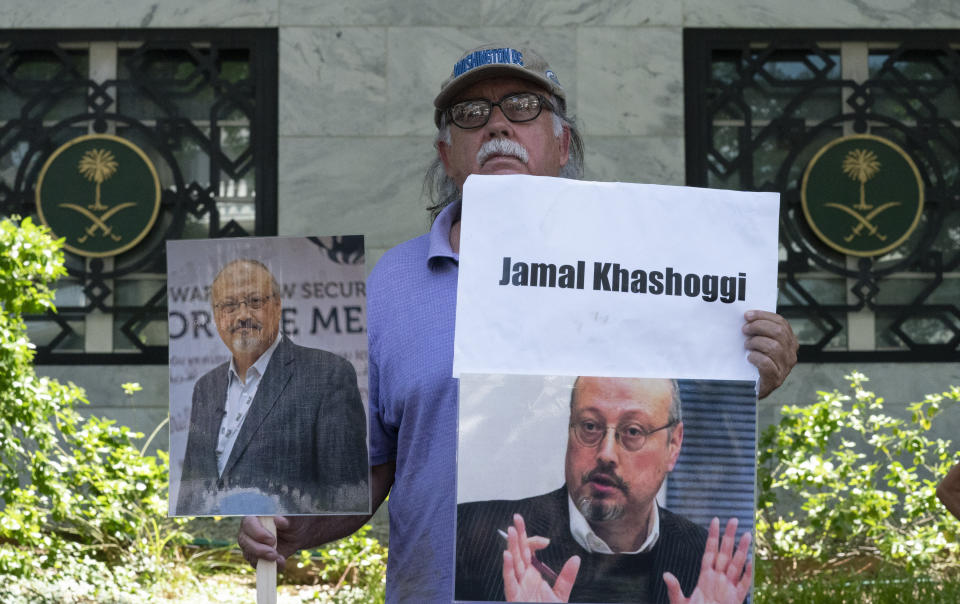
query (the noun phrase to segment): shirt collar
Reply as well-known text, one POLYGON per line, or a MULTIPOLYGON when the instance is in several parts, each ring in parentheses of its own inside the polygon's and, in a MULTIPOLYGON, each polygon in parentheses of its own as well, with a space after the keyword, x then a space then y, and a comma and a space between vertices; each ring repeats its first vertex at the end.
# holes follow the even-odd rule
MULTIPOLYGON (((249 376, 250 369, 254 369, 258 377, 263 375, 269 362, 281 339, 281 334, 279 330, 277 336, 271 345, 257 360, 247 371, 249 376)), ((239 378, 233 358, 231 357, 228 373, 228 383, 239 378)), ((247 383, 246 378, 241 383, 247 383)))
POLYGON ((617 553, 626 554, 634 554, 643 553, 651 550, 657 542, 660 533, 658 505, 655 500, 651 508, 651 516, 648 523, 650 528, 646 539, 637 550, 629 552, 614 552, 605 541, 594 532, 585 518, 577 508, 568 494, 568 504, 570 523, 570 532, 577 543, 590 553, 613 554, 617 553))
POLYGON ((443 209, 434 221, 429 233, 428 264, 436 258, 449 258, 457 262, 459 261, 459 254, 453 251, 450 242, 450 231, 452 226, 460 218, 461 200, 456 200, 443 209))

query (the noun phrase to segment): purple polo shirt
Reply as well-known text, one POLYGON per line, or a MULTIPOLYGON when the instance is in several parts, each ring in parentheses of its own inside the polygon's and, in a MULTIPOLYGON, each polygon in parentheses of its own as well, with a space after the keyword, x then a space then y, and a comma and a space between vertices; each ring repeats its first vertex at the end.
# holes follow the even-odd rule
POLYGON ((453 595, 453 572, 455 560, 455 500, 458 381, 452 378, 452 369, 458 263, 458 256, 450 247, 448 231, 461 210, 459 202, 446 207, 436 219, 429 233, 394 247, 380 259, 367 281, 370 373, 370 464, 377 465, 396 459, 396 478, 389 497, 390 529, 386 602, 451 602, 453 595))

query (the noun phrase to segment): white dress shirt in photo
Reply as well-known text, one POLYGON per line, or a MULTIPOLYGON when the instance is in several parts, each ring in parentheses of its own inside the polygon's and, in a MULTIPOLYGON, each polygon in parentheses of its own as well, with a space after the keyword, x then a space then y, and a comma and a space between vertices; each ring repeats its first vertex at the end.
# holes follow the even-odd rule
POLYGON ((655 500, 651 508, 651 515, 648 522, 649 530, 646 539, 637 550, 629 552, 614 552, 605 541, 594 532, 585 518, 577 508, 568 494, 568 503, 571 533, 576 542, 589 552, 593 553, 610 554, 620 553, 625 554, 634 554, 646 552, 653 548, 658 540, 660 532, 658 504, 655 500))
POLYGON ((262 377, 272 356, 280 341, 281 336, 279 332, 276 338, 271 345, 246 372, 245 380, 241 381, 232 358, 228 370, 228 385, 225 406, 225 411, 219 431, 216 452, 219 476, 223 475, 226 464, 248 411, 255 396, 262 377))

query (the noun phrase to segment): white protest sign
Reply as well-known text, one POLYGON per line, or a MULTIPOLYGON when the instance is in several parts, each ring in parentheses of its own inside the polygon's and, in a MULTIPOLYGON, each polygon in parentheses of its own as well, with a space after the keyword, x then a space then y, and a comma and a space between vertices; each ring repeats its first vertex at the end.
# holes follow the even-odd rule
POLYGON ((660 377, 703 379, 756 380, 757 370, 747 362, 741 330, 748 309, 776 311, 779 195, 671 186, 589 182, 534 176, 471 176, 464 184, 455 344, 454 373, 491 373, 660 377))

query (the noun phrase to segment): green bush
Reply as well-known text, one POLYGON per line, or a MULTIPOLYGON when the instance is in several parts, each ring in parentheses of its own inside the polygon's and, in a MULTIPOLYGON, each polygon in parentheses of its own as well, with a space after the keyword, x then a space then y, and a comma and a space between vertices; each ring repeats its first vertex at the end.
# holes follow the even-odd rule
POLYGON ((376 539, 367 536, 371 529, 371 525, 364 525, 352 535, 329 544, 319 550, 311 551, 305 550, 300 552, 297 567, 315 573, 317 578, 324 583, 314 595, 314 600, 344 604, 382 602, 385 597, 385 588, 387 548, 376 539))
POLYGON ((943 604, 960 602, 960 581, 957 577, 947 576, 936 579, 916 577, 900 568, 889 567, 873 578, 864 577, 862 571, 853 568, 834 572, 826 572, 794 578, 788 581, 771 581, 767 571, 768 562, 760 560, 757 564, 757 588, 755 600, 758 604, 895 604, 906 602, 943 604))
POLYGON ((956 387, 907 406, 911 419, 899 419, 884 413, 884 400, 866 389, 867 377, 856 372, 848 377, 852 393, 818 392, 818 400, 810 406, 784 406, 780 422, 764 431, 759 442, 757 540, 756 550, 766 567, 758 563, 758 591, 779 589, 785 582, 802 584, 826 573, 883 577, 892 573, 899 576, 945 578, 960 564, 959 523, 938 503, 934 488, 960 456, 952 450, 950 441, 932 437, 929 433, 934 417, 960 402, 960 390, 956 387))
MULTIPOLYGON (((166 520, 166 456, 147 456, 133 444, 144 436, 95 417, 82 419, 75 406, 87 403, 83 390, 76 386, 37 376, 32 364, 33 346, 28 340, 22 314, 41 313, 53 308, 52 282, 66 274, 58 243, 51 240, 46 230, 25 219, 17 225, 13 220, 0 221, 0 444, 0 601, 136 601, 130 594, 167 572, 166 543, 187 537, 177 531, 178 523, 166 520)), ((131 384, 125 388, 130 395, 138 388, 131 384)))

